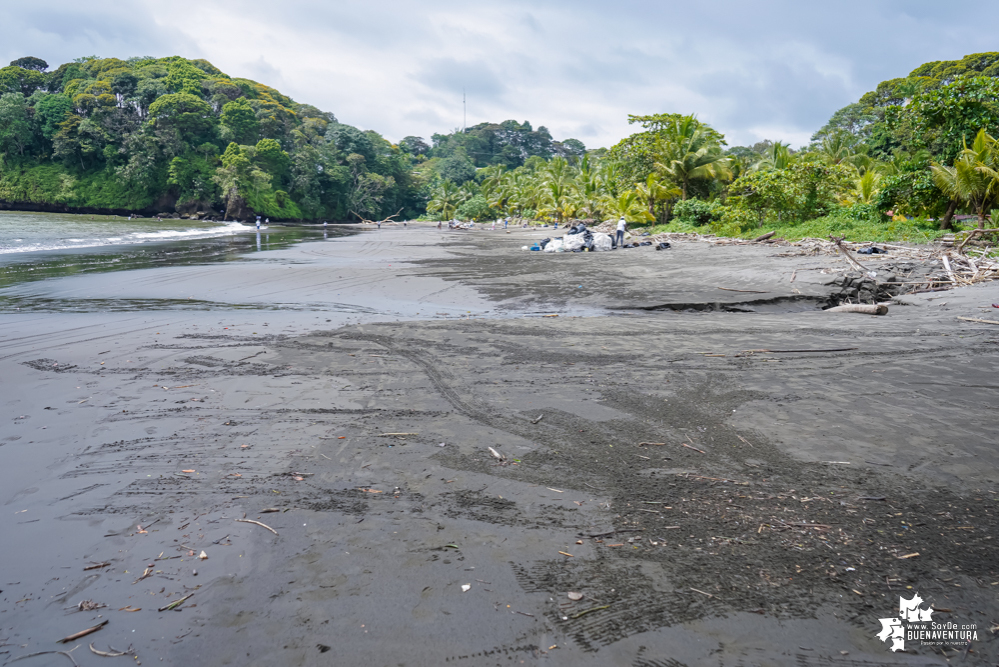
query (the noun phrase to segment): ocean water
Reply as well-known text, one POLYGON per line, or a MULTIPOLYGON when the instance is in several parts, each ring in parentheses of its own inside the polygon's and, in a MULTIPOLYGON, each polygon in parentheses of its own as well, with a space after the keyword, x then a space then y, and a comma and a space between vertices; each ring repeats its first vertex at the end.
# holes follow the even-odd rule
POLYGON ((353 233, 342 228, 332 226, 326 229, 316 225, 271 225, 259 231, 250 225, 183 220, 129 219, 124 217, 0 211, 0 290, 22 283, 97 271, 104 272, 236 260, 247 254, 278 249, 303 241, 317 241, 353 233))
POLYGON ((5 254, 131 245, 188 239, 217 238, 250 231, 255 228, 232 222, 224 223, 184 220, 129 219, 115 216, 57 214, 0 211, 0 255, 5 254))

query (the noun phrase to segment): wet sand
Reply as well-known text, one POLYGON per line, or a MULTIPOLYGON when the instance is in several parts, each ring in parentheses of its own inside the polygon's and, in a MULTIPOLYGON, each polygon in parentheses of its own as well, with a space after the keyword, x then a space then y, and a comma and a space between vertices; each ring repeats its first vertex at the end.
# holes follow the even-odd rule
MULTIPOLYGON (((414 225, 254 255, 244 261, 99 274, 26 283, 3 292, 32 307, 0 316, 0 504, 0 659, 61 648, 54 640, 109 619, 101 631, 68 645, 81 665, 103 662, 87 648, 134 647, 141 662, 177 665, 625 665, 629 666, 943 664, 964 652, 907 644, 908 653, 892 653, 876 637, 880 618, 898 616, 898 595, 916 592, 936 609, 935 620, 977 624, 980 638, 963 661, 994 665, 998 650, 989 630, 999 619, 995 513, 999 472, 994 414, 999 327, 959 320, 957 316, 996 319, 999 284, 905 297, 884 317, 824 313, 819 308, 847 292, 830 257, 780 257, 778 248, 677 244, 672 250, 553 255, 519 250, 542 232, 445 232, 414 225), (90 612, 72 608, 85 598, 108 606, 90 612), (156 611, 193 592, 177 611, 156 611)), ((46 654, 23 664, 65 664, 65 656, 46 654)))

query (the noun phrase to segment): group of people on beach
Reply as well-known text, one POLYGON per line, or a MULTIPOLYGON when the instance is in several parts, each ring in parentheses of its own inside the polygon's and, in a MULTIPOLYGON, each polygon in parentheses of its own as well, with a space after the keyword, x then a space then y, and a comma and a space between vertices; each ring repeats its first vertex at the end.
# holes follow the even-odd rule
MULTIPOLYGON (((627 222, 622 214, 617 224, 615 236, 615 246, 618 247, 622 246, 624 241, 624 235, 627 230, 627 222)), ((492 221, 490 229, 494 232, 497 228, 497 222, 502 222, 503 230, 508 229, 510 221, 509 216, 499 221, 492 221)), ((448 220, 446 229, 451 230, 455 229, 459 222, 455 220, 448 220)), ((443 229, 443 221, 438 221, 437 227, 438 231, 443 229)), ((471 222, 469 228, 474 229, 474 222, 471 222)), ((554 229, 558 229, 558 222, 555 222, 554 229)), ((381 229, 381 222, 379 221, 376 226, 381 229)), ((529 225, 525 222, 523 226, 526 228, 529 225)), ((258 228, 259 226, 259 216, 258 218, 258 228)), ((405 221, 402 225, 406 226, 405 221)))

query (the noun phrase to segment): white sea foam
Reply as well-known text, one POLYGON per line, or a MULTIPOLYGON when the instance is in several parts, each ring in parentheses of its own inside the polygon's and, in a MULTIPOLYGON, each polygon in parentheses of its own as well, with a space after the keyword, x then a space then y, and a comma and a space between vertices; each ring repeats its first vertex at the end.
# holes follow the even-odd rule
POLYGON ((121 245, 140 244, 221 237, 253 230, 255 228, 235 222, 219 223, 211 226, 182 229, 164 229, 153 231, 129 231, 123 234, 125 221, 116 221, 115 225, 110 225, 103 229, 84 229, 79 225, 73 225, 76 232, 97 231, 98 237, 61 237, 60 233, 62 229, 58 226, 33 226, 31 230, 37 233, 5 241, 0 233, 0 254, 24 253, 121 245), (116 233, 116 235, 99 236, 101 232, 108 233, 116 233))

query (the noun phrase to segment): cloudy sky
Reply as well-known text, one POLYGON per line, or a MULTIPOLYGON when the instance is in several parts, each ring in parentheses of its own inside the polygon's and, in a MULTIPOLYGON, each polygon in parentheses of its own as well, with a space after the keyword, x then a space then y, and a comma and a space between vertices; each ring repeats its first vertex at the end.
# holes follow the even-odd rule
POLYGON ((999 49, 993 26, 999 24, 999 1, 843 0, 670 1, 522 0, 455 2, 256 0, 87 0, 42 0, 32 3, 5 0, 0 35, 0 63, 25 55, 39 56, 54 66, 80 56, 178 55, 207 59, 232 76, 252 78, 337 115, 340 121, 378 131, 391 140, 449 131, 462 125, 462 88, 467 92, 467 124, 513 118, 547 126, 556 139, 579 138, 589 147, 609 146, 630 133, 627 115, 666 112, 694 113, 727 135, 730 145, 745 144, 766 138, 803 144, 833 113, 885 79, 905 75, 921 63, 999 49))

